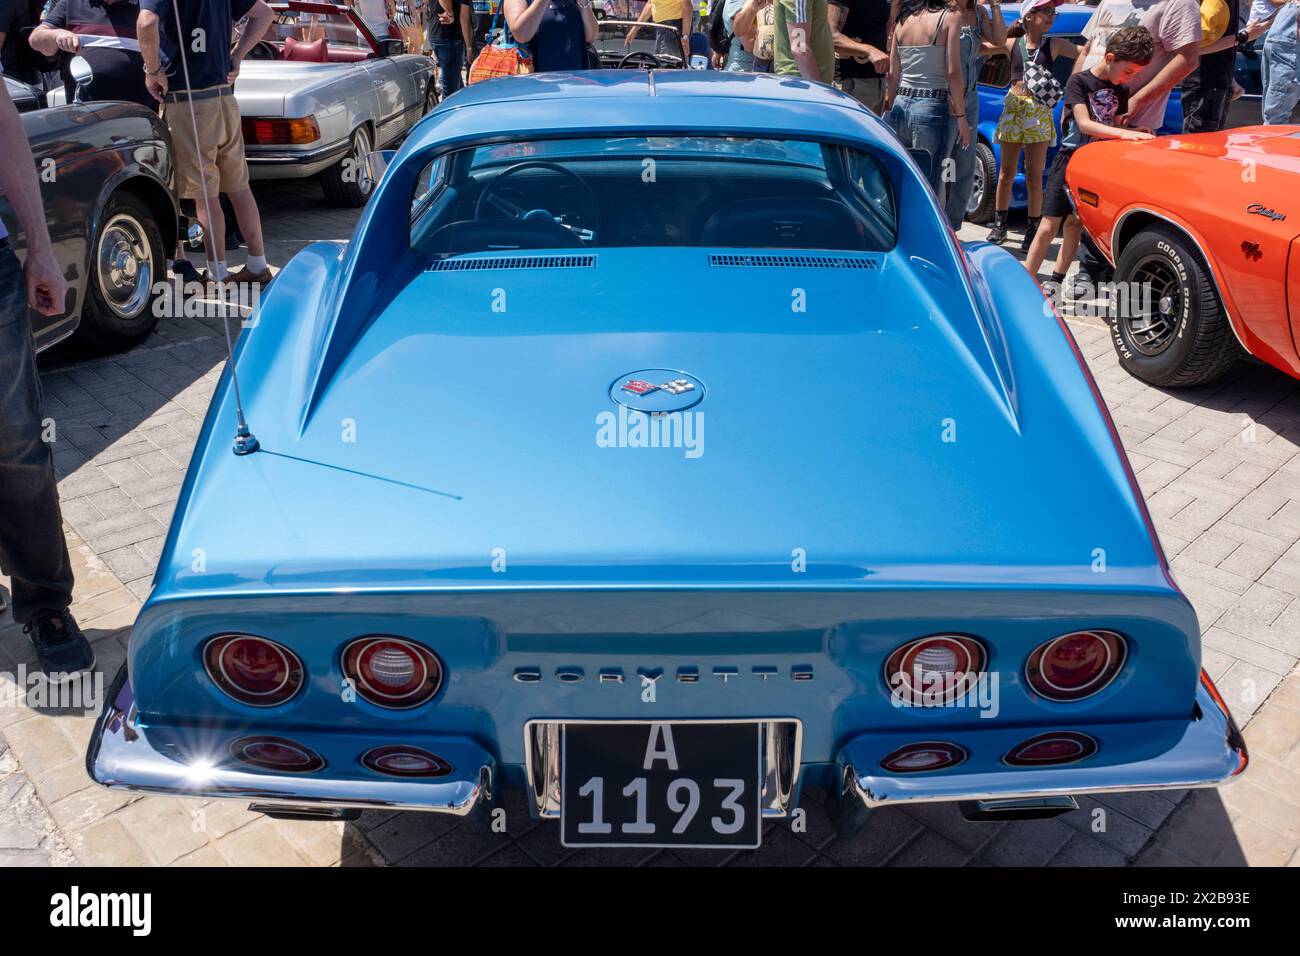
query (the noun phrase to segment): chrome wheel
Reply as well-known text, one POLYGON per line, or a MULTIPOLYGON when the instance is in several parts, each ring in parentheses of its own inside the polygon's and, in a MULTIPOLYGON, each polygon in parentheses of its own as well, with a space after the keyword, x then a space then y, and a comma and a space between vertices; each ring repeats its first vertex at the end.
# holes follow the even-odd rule
POLYGON ((970 216, 976 213, 983 201, 985 186, 984 175, 982 165, 978 162, 974 164, 972 190, 966 208, 966 214, 970 216))
POLYGON ((1165 256, 1151 255, 1137 262, 1128 277, 1129 287, 1141 290, 1139 302, 1132 302, 1123 319, 1129 339, 1134 348, 1146 355, 1157 355, 1165 351, 1173 339, 1184 311, 1185 295, 1179 274, 1165 256))
POLYGON ((154 252, 143 224, 131 213, 117 213, 101 231, 95 258, 98 286, 104 302, 117 317, 127 320, 137 319, 148 306, 154 279, 154 252))
POLYGON ((366 129, 362 127, 357 130, 353 139, 353 148, 351 157, 356 171, 358 189, 363 197, 369 196, 374 186, 374 181, 370 175, 367 162, 371 147, 370 138, 366 129))

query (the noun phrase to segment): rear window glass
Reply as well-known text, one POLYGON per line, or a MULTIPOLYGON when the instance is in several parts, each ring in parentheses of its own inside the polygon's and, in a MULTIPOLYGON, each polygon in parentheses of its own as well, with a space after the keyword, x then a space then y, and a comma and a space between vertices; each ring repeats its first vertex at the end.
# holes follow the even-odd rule
POLYGON ((466 148, 440 157, 422 171, 412 202, 411 244, 429 257, 508 249, 566 249, 659 246, 856 250, 883 251, 894 246, 897 223, 891 184, 881 164, 867 152, 813 141, 733 136, 623 136, 526 141, 466 148))

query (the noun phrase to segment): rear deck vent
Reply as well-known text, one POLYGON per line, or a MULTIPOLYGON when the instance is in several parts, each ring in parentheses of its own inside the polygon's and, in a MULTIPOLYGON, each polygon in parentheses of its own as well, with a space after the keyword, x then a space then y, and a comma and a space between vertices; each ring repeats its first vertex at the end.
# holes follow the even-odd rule
POLYGON ((851 269, 878 271, 881 266, 880 260, 874 257, 841 255, 775 254, 709 254, 710 265, 715 267, 810 268, 851 269))
POLYGON ((481 258, 449 258, 436 261, 431 264, 427 272, 516 269, 545 269, 590 268, 596 264, 596 255, 549 255, 547 256, 500 256, 481 258))

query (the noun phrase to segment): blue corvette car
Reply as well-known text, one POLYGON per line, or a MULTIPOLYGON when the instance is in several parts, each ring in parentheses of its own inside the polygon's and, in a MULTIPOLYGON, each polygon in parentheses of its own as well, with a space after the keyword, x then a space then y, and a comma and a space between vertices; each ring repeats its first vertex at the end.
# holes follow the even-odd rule
POLYGON ((1010 253, 980 242, 959 248, 918 168, 879 119, 833 88, 788 77, 683 71, 612 71, 503 78, 466 88, 431 112, 392 159, 350 242, 308 245, 277 276, 239 348, 212 401, 147 601, 87 753, 97 782, 139 792, 242 799, 273 815, 340 817, 366 807, 431 811, 484 820, 505 790, 526 792, 532 815, 558 820, 565 845, 757 846, 765 819, 794 815, 807 787, 833 792, 846 830, 874 806, 958 800, 972 819, 1062 813, 1076 793, 1218 785, 1243 771, 1247 752, 1225 704, 1201 669, 1198 619, 1171 576, 1117 435, 1067 329, 1044 312, 1042 292, 1010 253))
MULTIPOLYGON (((994 193, 1001 161, 1001 150, 994 138, 1010 85, 1011 67, 1009 57, 996 55, 984 61, 979 80, 979 123, 975 135, 977 140, 974 188, 967 209, 967 220, 983 224, 993 218, 995 203, 994 193)), ((1083 30, 1097 7, 1084 4, 1063 4, 1057 8, 1055 18, 1047 33, 1049 37, 1060 37, 1077 44, 1084 43, 1083 30)), ((1181 132, 1183 121, 1180 90, 1176 87, 1170 95, 1163 123, 1157 133, 1163 135, 1181 132)), ((1012 189, 1011 209, 1022 209, 1027 206, 1028 198, 1022 157, 1012 189)), ((1073 69, 1075 61, 1059 56, 1053 63, 1053 71, 1063 87, 1073 69)), ((1058 103, 1053 110, 1059 137, 1062 103, 1058 103)), ((1050 148, 1044 166, 1045 174, 1058 147, 1054 145, 1050 148)))

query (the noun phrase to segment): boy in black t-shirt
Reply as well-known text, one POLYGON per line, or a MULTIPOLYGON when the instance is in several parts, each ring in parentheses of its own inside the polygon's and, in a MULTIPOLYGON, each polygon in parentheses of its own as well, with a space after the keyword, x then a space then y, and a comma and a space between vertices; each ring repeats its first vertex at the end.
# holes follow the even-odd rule
POLYGON ((1073 74, 1066 85, 1062 115, 1061 145, 1051 164, 1044 193, 1042 219, 1025 260, 1026 269, 1035 277, 1064 219, 1066 224, 1065 233, 1052 277, 1058 288, 1077 250, 1079 239, 1079 223, 1073 213, 1066 187, 1066 168, 1075 150, 1094 139, 1144 140, 1154 138, 1151 132, 1121 127, 1115 121, 1128 111, 1129 92, 1124 85, 1140 73, 1154 56, 1154 40, 1146 27, 1123 27, 1108 38, 1105 55, 1093 68, 1073 74))

